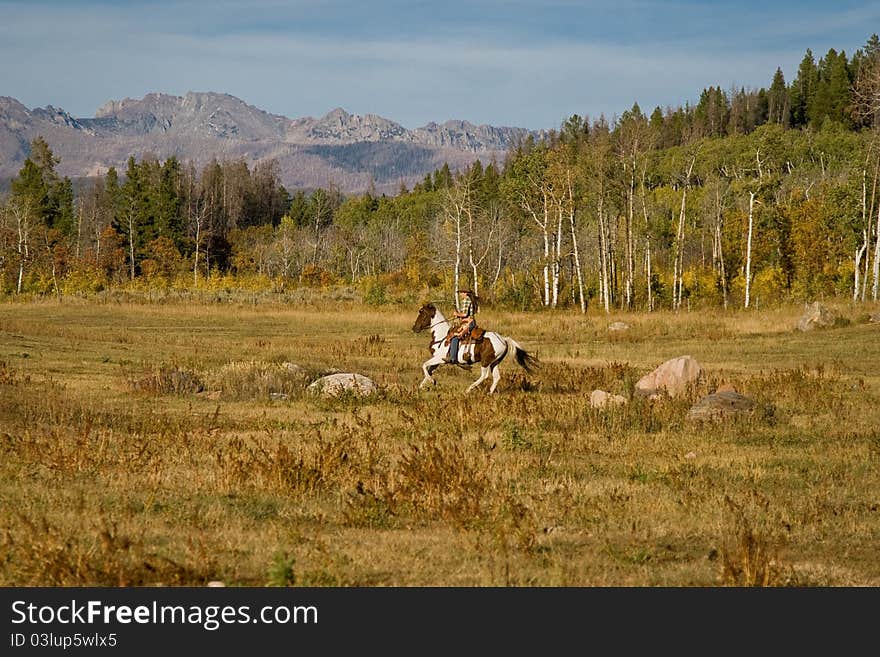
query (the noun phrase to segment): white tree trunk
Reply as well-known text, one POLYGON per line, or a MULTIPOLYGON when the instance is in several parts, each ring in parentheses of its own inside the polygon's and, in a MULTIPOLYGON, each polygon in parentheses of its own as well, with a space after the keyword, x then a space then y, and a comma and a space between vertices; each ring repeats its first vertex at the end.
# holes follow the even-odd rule
POLYGON ((194 256, 194 286, 197 286, 198 282, 198 272, 199 250, 201 231, 201 220, 197 215, 196 220, 195 247, 194 256))
POLYGON ((129 250, 130 260, 130 277, 133 281, 135 277, 134 241, 134 214, 133 209, 129 208, 128 215, 129 250))
POLYGON ((854 259, 854 277, 853 300, 855 302, 859 301, 860 289, 861 260, 867 249, 867 231, 864 231, 864 240, 862 245, 856 251, 854 259))
POLYGON ((17 251, 19 260, 19 267, 16 290, 17 294, 21 293, 23 285, 23 274, 25 267, 25 263, 29 256, 28 245, 30 229, 30 222, 29 217, 30 207, 26 202, 23 206, 17 204, 13 209, 16 218, 18 237, 17 251))
POLYGON ((750 303, 751 264, 752 249, 753 217, 754 192, 750 192, 748 221, 747 244, 746 260, 745 281, 745 298, 744 307, 749 309, 750 303))
POLYGON ((454 280, 454 289, 453 294, 455 301, 456 310, 460 310, 459 296, 457 291, 460 287, 460 271, 462 258, 461 257, 462 240, 461 221, 461 215, 457 210, 455 218, 455 243, 454 280))
POLYGON ((557 209, 557 221, 553 260, 552 267, 553 278, 552 283, 552 294, 551 307, 556 308, 558 304, 558 296, 560 283, 562 236, 563 232, 563 210, 560 204, 557 209))
POLYGON ((634 292, 634 252, 635 250, 633 241, 634 237, 633 232, 633 225, 635 178, 635 159, 631 164, 630 181, 630 186, 628 192, 628 203, 626 225, 625 229, 626 235, 626 268, 625 291, 625 302, 627 310, 632 307, 634 292))
POLYGON ((477 266, 474 257, 473 247, 474 243, 474 225, 473 208, 469 200, 466 207, 468 233, 467 238, 467 247, 468 263, 471 270, 472 278, 472 291, 476 296, 478 293, 478 275, 477 266))
POLYGON ((673 309, 678 310, 681 305, 683 282, 683 252, 684 248, 683 244, 685 231, 687 185, 686 183, 682 191, 682 196, 679 219, 676 235, 676 246, 674 263, 673 282, 673 309))
POLYGON ((647 308, 649 312, 653 311, 654 304, 652 286, 652 267, 650 243, 650 235, 648 215, 647 211, 644 178, 644 168, 641 182, 642 204, 644 221, 645 239, 646 280, 647 308))
POLYGON ((877 302, 878 298, 878 291, 880 291, 880 203, 878 203, 877 218, 875 230, 875 239, 874 243, 875 247, 874 253, 872 277, 872 299, 877 302))
POLYGON ((82 220, 84 211, 83 208, 83 201, 81 197, 78 201, 77 226, 77 237, 75 254, 77 259, 79 259, 81 255, 82 229, 82 220))
POLYGON ((584 291, 583 277, 577 240, 575 220, 575 210, 570 172, 569 171, 568 181, 569 220, 571 233, 572 244, 576 273, 578 284, 578 295, 581 312, 586 314, 586 301, 584 291))
POLYGON ((609 274, 609 267, 606 243, 605 222, 604 218, 602 198, 600 197, 598 210, 599 242, 600 270, 600 294, 604 309, 606 313, 610 313, 610 297, 609 274))
POLYGON ((549 200, 546 191, 543 196, 543 222, 538 222, 542 229, 542 233, 544 245, 544 263, 543 270, 544 298, 543 303, 545 307, 550 306, 550 274, 549 265, 551 258, 551 250, 549 232, 549 200))
POLYGON ((683 292, 683 261, 686 209, 686 201, 689 184, 689 180, 696 160, 696 155, 692 155, 692 159, 686 174, 682 194, 682 199, 676 241, 676 248, 673 287, 673 306, 675 310, 680 309, 683 292))
POLYGON ((871 230, 870 221, 867 208, 866 169, 863 169, 863 189, 862 210, 864 230, 864 240, 863 244, 865 253, 864 274, 860 286, 857 280, 855 287, 854 300, 860 299, 865 301, 866 285, 868 274, 871 230))
POLYGON ((717 261, 717 274, 721 283, 723 304, 723 308, 727 310, 728 304, 728 292, 726 276, 726 270, 723 251, 723 216, 721 208, 721 201, 718 189, 716 187, 716 212, 715 233, 713 243, 713 263, 717 261))

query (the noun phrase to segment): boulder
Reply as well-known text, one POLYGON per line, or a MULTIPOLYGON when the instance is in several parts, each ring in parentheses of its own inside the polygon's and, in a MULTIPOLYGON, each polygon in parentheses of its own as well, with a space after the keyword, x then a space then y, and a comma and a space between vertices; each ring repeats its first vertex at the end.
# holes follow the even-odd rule
POLYGON ((717 421, 738 416, 749 416, 755 413, 758 406, 757 402, 734 391, 718 391, 704 397, 695 403, 686 415, 686 419, 690 421, 717 421))
POLYGON ((628 401, 626 398, 620 395, 608 393, 602 390, 595 390, 591 393, 590 400, 590 404, 592 408, 601 408, 607 406, 624 404, 628 401))
POLYGON ((825 328, 833 325, 836 318, 834 313, 817 301, 810 304, 805 304, 805 310, 803 316, 798 320, 797 327, 799 331, 809 331, 818 328, 825 328))
POLYGON ((619 332, 629 330, 631 327, 624 322, 618 321, 612 323, 608 326, 608 330, 614 332, 619 332))
POLYGON ((371 379, 356 373, 337 373, 321 377, 308 386, 307 391, 313 394, 319 394, 325 397, 336 397, 344 393, 350 393, 364 397, 374 394, 378 391, 378 387, 371 379))
POLYGON ((636 384, 635 393, 639 395, 649 397, 660 394, 665 391, 669 396, 674 397, 686 392, 689 386, 697 384, 703 376, 703 369, 693 357, 687 355, 668 360, 649 373, 642 377, 636 384))

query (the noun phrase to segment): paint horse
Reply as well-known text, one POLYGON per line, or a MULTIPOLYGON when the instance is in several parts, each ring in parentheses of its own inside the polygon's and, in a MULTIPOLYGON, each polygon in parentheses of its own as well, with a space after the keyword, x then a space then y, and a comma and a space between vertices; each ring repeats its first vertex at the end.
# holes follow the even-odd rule
MULTIPOLYGON (((456 362, 451 364, 468 366, 478 364, 482 367, 480 377, 467 388, 466 392, 470 392, 476 388, 491 375, 492 382, 488 393, 494 393, 500 379, 499 364, 512 352, 517 363, 530 373, 540 364, 536 356, 527 352, 513 339, 494 332, 486 331, 481 339, 462 342, 459 346, 456 362)), ((431 329, 432 337, 429 348, 433 356, 422 364, 424 378, 420 384, 420 388, 437 383, 432 375, 435 370, 446 363, 445 358, 449 350, 446 338, 452 325, 433 304, 429 303, 422 306, 411 330, 417 333, 427 329, 431 329)))

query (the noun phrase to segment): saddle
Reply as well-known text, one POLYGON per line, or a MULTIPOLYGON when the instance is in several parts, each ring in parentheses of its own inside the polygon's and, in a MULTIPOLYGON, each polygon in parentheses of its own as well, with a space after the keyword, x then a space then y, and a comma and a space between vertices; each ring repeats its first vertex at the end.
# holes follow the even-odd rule
POLYGON ((485 336, 485 329, 480 327, 476 327, 466 335, 463 341, 466 343, 471 342, 479 342, 483 340, 485 336))
MULTIPOLYGON (((460 340, 460 345, 462 345, 479 342, 483 340, 485 336, 485 329, 480 327, 476 327, 470 331, 465 333, 460 340)), ((447 347, 450 343, 453 336, 457 329, 453 326, 448 332, 445 338, 444 343, 447 347)))

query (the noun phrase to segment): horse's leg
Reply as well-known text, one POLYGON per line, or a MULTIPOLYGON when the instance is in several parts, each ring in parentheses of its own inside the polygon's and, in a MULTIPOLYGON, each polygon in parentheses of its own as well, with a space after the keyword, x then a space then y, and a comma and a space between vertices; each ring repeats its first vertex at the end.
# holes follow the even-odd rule
POLYGON ((481 370, 481 374, 479 378, 466 389, 466 393, 470 393, 474 389, 477 387, 484 381, 488 378, 490 372, 490 368, 482 365, 481 370))
POLYGON ((419 386, 419 388, 423 388, 429 383, 436 386, 436 381, 432 375, 433 371, 438 367, 443 364, 442 358, 435 356, 423 363, 422 368, 424 375, 424 377, 419 386))
POLYGON ((500 369, 498 365, 494 365, 496 366, 492 368, 492 383, 489 390, 489 395, 495 392, 497 386, 500 379, 500 369))

